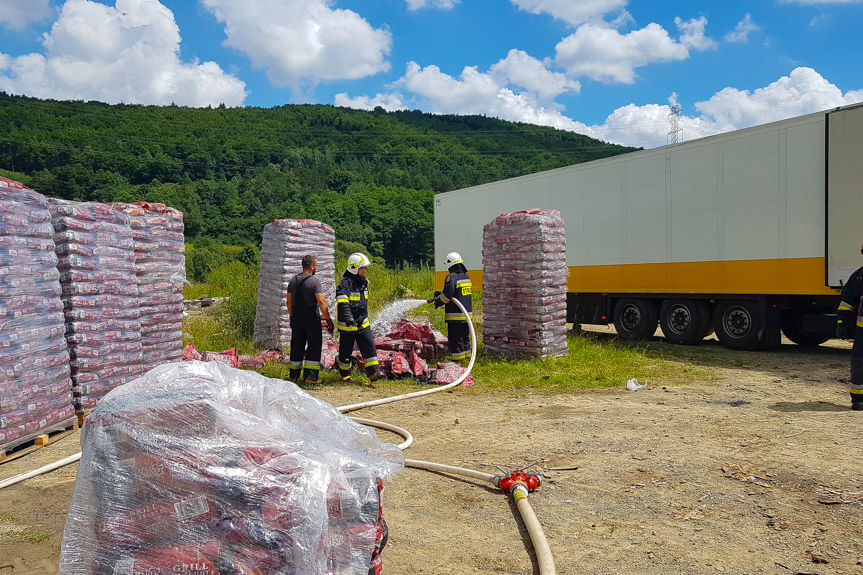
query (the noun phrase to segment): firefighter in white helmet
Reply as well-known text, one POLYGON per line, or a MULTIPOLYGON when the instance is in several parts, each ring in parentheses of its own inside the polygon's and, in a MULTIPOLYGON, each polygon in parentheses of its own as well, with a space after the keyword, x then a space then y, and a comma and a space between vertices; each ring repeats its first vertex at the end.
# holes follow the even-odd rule
POLYGON ((452 360, 461 363, 469 360, 471 356, 471 349, 468 324, 469 318, 464 313, 453 301, 458 300, 468 312, 472 312, 472 283, 461 255, 457 252, 452 252, 446 255, 445 264, 449 272, 444 281, 443 291, 434 293, 434 298, 427 300, 428 304, 434 302, 435 307, 445 307, 445 318, 447 325, 449 348, 452 360))
POLYGON ((340 335, 338 362, 339 371, 343 381, 350 381, 352 368, 351 357, 355 342, 361 352, 366 373, 371 381, 378 380, 381 376, 368 314, 369 283, 365 276, 366 269, 371 263, 366 255, 361 253, 354 253, 349 256, 345 272, 336 292, 337 314, 337 325, 340 335))

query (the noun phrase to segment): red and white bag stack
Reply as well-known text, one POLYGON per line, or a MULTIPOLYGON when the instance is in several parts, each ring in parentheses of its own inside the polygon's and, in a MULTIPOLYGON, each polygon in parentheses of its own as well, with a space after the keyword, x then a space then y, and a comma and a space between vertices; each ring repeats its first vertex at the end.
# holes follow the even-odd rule
POLYGON ((309 395, 291 383, 214 363, 190 361, 159 366, 135 381, 111 393, 88 418, 82 438, 83 453, 68 514, 61 551, 60 572, 69 575, 92 575, 98 573, 195 573, 201 575, 244 575, 266 573, 290 575, 381 574, 381 551, 388 534, 382 512, 383 479, 390 478, 404 468, 404 455, 396 445, 379 443, 373 430, 355 423, 328 404, 309 395))
POLYGON ((483 340, 486 354, 524 357, 540 357, 566 355, 568 351, 566 336, 566 298, 567 288, 566 239, 563 221, 558 210, 529 210, 502 214, 483 228, 483 340))
POLYGON ((46 431, 69 424, 74 420, 71 391, 69 359, 66 347, 63 309, 51 219, 46 198, 16 182, 0 177, 0 451, 8 450, 46 431))
POLYGON ((185 251, 183 213, 159 203, 138 202, 133 204, 114 204, 115 208, 122 210, 129 217, 133 236, 140 310, 141 338, 145 372, 157 365, 180 360, 182 355, 183 286, 185 281, 185 251))
POLYGON ((106 204, 50 199, 48 206, 51 212, 66 321, 66 338, 70 358, 75 408, 80 411, 93 408, 101 397, 114 388, 135 378, 143 372, 139 301, 136 276, 134 242, 128 216, 106 204))
MULTIPOLYGON (((302 270, 301 260, 306 255, 317 257, 318 265, 316 276, 322 284, 323 293, 334 315, 335 303, 335 267, 334 256, 335 234, 330 226, 314 220, 299 219, 295 220, 275 220, 265 226, 262 239, 257 306, 253 342, 257 348, 278 349, 283 351, 290 346, 291 333, 290 322, 286 301, 287 289, 290 280, 302 270)), ((324 329, 324 339, 329 339, 329 333, 324 329)))

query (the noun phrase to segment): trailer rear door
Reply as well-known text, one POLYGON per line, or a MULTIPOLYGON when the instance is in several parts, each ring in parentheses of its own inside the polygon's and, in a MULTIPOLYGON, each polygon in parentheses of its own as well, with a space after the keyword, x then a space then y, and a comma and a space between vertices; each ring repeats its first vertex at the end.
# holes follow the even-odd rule
POLYGON ((863 104, 828 112, 826 119, 826 247, 826 283, 832 287, 840 287, 855 269, 863 265, 860 250, 863 243, 863 104))

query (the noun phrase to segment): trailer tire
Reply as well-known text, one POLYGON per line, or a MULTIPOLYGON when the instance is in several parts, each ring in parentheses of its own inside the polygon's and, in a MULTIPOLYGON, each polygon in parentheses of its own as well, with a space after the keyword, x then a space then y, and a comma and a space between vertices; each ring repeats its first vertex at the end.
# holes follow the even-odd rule
POLYGON ((801 347, 815 347, 829 340, 829 336, 810 335, 802 333, 801 323, 803 312, 800 310, 783 310, 781 325, 782 331, 787 338, 801 347))
POLYGON ((673 343, 688 345, 698 344, 710 330, 711 319, 707 303, 699 300, 685 299, 670 299, 663 302, 659 314, 659 322, 666 340, 673 343))
POLYGON ((757 301, 733 300, 719 302, 715 308, 713 322, 716 335, 722 344, 729 348, 741 350, 751 350, 758 347, 764 334, 764 321, 757 301))
POLYGON ((614 309, 613 322, 618 335, 623 340, 646 340, 652 337, 655 333, 658 321, 658 311, 653 301, 645 299, 625 298, 618 301, 614 309))

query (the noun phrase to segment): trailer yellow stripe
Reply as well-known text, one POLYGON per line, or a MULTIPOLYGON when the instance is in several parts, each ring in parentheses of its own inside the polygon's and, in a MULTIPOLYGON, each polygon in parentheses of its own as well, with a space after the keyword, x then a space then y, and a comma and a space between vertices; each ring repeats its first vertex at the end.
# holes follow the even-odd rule
MULTIPOLYGON (((839 290, 825 286, 825 259, 821 257, 803 258, 716 261, 580 266, 569 266, 570 273, 567 281, 568 293, 671 293, 801 295, 839 295, 839 290)), ((474 285, 482 285, 482 270, 469 270, 474 285)), ((446 272, 436 272, 437 284, 442 285, 446 272)))

